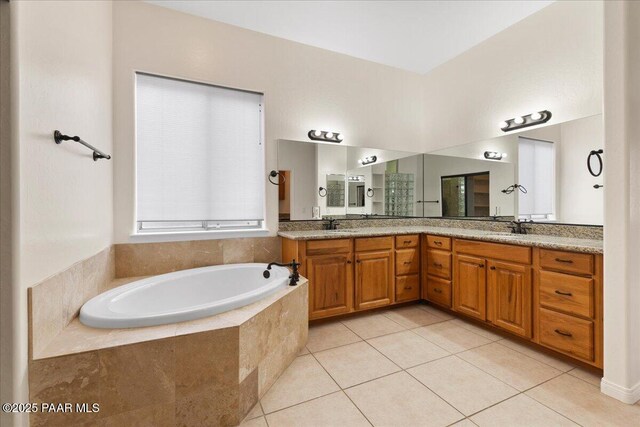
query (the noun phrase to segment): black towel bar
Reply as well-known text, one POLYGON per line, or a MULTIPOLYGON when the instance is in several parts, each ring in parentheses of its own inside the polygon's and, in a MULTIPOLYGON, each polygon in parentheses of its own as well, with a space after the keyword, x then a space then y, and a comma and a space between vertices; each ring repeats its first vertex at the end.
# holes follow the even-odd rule
POLYGON ((92 150, 93 152, 93 160, 96 161, 99 159, 106 159, 108 160, 112 157, 82 140, 79 136, 72 136, 74 137, 62 134, 60 131, 56 130, 54 132, 54 140, 56 144, 61 144, 62 141, 66 141, 71 140, 79 143, 92 150))

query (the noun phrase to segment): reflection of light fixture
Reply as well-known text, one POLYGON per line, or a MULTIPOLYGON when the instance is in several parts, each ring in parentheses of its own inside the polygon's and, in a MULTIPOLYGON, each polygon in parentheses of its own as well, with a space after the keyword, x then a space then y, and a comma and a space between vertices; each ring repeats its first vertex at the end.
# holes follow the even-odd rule
POLYGON ((373 155, 375 156, 368 156, 358 160, 358 161, 361 165, 365 165, 369 164, 374 163, 377 161, 377 156, 373 155))
POLYGON ((535 112, 529 115, 519 116, 515 118, 504 121, 499 124, 500 129, 505 132, 536 125, 544 123, 550 120, 552 116, 551 112, 547 110, 544 110, 539 112, 535 112))
POLYGON ((355 182, 360 182, 365 180, 364 176, 356 175, 358 176, 348 176, 348 181, 355 182))
POLYGON ((343 135, 340 133, 328 131, 310 130, 308 133, 308 137, 313 140, 329 142, 338 143, 343 141, 343 135))
POLYGON ((484 157, 485 159, 494 160, 500 160, 504 157, 506 157, 506 153, 502 153, 491 151, 485 151, 484 153, 484 157))

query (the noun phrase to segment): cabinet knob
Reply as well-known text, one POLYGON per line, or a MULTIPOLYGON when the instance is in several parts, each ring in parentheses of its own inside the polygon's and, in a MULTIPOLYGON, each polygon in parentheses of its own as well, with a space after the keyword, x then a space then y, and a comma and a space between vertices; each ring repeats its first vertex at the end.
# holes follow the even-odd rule
POLYGON ((347 264, 352 264, 352 261, 351 260, 347 260, 347 264))
POLYGON ((360 260, 356 260, 356 263, 360 263, 361 261, 360 260))
POLYGON ((486 266, 483 264, 479 264, 478 266, 479 268, 483 268, 486 266))

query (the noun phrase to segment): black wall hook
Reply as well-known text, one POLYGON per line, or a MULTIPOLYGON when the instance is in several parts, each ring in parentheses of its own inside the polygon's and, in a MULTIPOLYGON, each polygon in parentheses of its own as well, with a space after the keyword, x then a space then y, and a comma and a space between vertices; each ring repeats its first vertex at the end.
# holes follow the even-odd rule
POLYGON ((82 140, 79 136, 73 136, 73 137, 63 134, 60 131, 56 130, 54 132, 54 140, 56 144, 60 144, 64 141, 69 141, 69 140, 77 142, 92 150, 93 152, 93 160, 96 161, 99 159, 107 159, 107 160, 111 159, 111 156, 105 153, 82 140))

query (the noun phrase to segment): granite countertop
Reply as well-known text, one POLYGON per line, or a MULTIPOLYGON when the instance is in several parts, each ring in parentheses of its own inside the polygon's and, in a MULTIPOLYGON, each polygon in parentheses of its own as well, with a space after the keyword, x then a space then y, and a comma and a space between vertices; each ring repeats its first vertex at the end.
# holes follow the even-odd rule
POLYGON ((532 234, 524 235, 483 230, 456 228, 450 228, 426 226, 398 226, 396 227, 373 227, 331 230, 279 231, 278 236, 293 240, 315 240, 337 238, 371 237, 423 233, 459 238, 537 247, 587 253, 594 253, 599 254, 603 252, 603 240, 540 235, 532 234))

